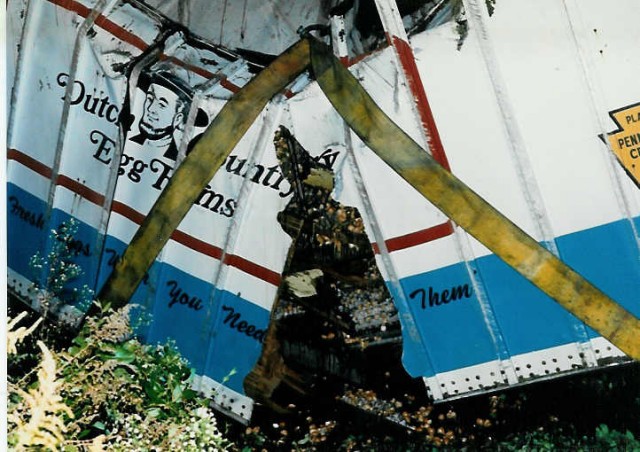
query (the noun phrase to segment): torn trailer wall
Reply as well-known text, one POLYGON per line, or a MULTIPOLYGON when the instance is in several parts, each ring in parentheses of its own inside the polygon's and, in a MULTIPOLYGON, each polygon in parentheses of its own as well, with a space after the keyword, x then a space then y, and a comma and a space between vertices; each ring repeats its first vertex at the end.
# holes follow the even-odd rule
MULTIPOLYGON (((276 219, 294 194, 276 159, 272 136, 284 124, 311 155, 331 162, 336 178, 334 198, 360 210, 380 268, 404 319, 404 365, 413 376, 423 376, 434 399, 440 399, 610 362, 624 355, 516 274, 422 198, 351 133, 315 84, 303 76, 284 97, 275 97, 200 195, 132 298, 151 312, 154 321, 141 333, 148 342, 172 338, 199 373, 200 390, 216 390, 215 402, 239 416, 249 418, 253 401, 244 395, 243 380, 258 359, 291 241, 276 219), (409 335, 407 321, 416 327, 409 335)), ((613 152, 631 151, 639 91, 633 81, 633 62, 633 19, 640 11, 629 1, 618 11, 601 11, 597 2, 529 5, 522 1, 501 7, 490 20, 474 1, 467 2, 471 32, 459 52, 454 49, 458 36, 451 22, 412 38, 413 51, 451 171, 516 223, 637 316, 640 289, 637 230, 640 201, 637 188, 614 158, 613 152), (525 12, 531 20, 526 34, 512 27, 525 12), (611 150, 601 138, 612 132, 611 150), (607 115, 616 110, 617 124, 607 115)), ((169 21, 138 3, 48 2, 10 3, 14 43, 21 42, 10 112, 8 164, 9 280, 11 290, 28 297, 27 287, 36 279, 28 265, 29 257, 51 247, 47 232, 70 217, 79 220, 78 261, 86 271, 81 282, 98 291, 182 158, 224 104, 259 69, 237 55, 176 30, 169 21), (170 114, 161 114, 160 99, 171 104, 170 114)), ((351 68, 384 111, 426 149, 429 143, 414 104, 416 96, 394 47, 373 54, 351 68)))

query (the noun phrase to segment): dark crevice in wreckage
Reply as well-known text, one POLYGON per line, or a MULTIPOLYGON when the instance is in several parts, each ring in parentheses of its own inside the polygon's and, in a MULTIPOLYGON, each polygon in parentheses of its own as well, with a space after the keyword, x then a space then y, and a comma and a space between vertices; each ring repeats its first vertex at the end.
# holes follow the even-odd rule
POLYGON ((310 156, 285 127, 280 127, 275 136, 275 147, 281 170, 292 186, 294 194, 285 209, 279 213, 278 219, 283 228, 293 239, 278 296, 272 311, 271 320, 259 361, 244 383, 246 393, 260 403, 277 412, 295 412, 297 407, 307 403, 358 407, 359 403, 350 394, 376 393, 381 397, 391 398, 394 389, 403 391, 419 383, 407 375, 401 364, 402 343, 398 314, 376 265, 372 248, 365 233, 363 221, 356 208, 343 205, 331 197, 334 179, 333 173, 326 163, 310 156))

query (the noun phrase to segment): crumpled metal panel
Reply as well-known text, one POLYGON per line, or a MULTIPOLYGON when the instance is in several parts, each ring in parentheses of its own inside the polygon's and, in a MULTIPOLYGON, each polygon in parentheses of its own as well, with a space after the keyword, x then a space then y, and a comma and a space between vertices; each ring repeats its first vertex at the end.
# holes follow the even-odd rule
POLYGON ((293 0, 245 0, 235 1, 225 0, 219 1, 197 0, 148 0, 148 4, 174 20, 186 26, 191 32, 211 42, 233 49, 245 49, 271 55, 278 55, 299 40, 298 28, 310 25, 327 23, 329 2, 316 1, 304 2, 293 0))
MULTIPOLYGON (((28 299, 31 282, 39 278, 28 265, 31 256, 51 249, 50 230, 73 217, 80 223, 73 247, 85 275, 73 282, 74 287, 88 286, 97 293, 181 160, 229 98, 252 78, 260 68, 232 53, 176 30, 176 26, 139 2, 70 2, 31 0, 24 18, 24 35, 18 59, 8 143, 8 197, 9 289, 28 299)), ((148 342, 163 342, 171 338, 197 371, 197 387, 213 397, 219 407, 240 419, 249 419, 253 403, 244 394, 242 380, 258 358, 290 239, 274 219, 286 202, 290 187, 279 172, 272 142, 281 108, 277 102, 259 117, 218 173, 202 191, 191 210, 149 272, 131 302, 144 306, 152 316, 152 323, 141 333, 148 342), (264 209, 250 209, 254 201, 264 209), (253 229, 250 225, 260 225, 259 234, 253 229)), ((52 306, 60 316, 77 317, 86 306, 72 304, 52 306)))
MULTIPOLYGON (((412 38, 416 61, 452 172, 529 234, 638 317, 639 269, 638 225, 640 212, 640 193, 601 136, 631 135, 633 130, 633 112, 640 94, 626 72, 617 72, 612 68, 629 59, 632 48, 620 30, 636 35, 631 19, 622 23, 609 16, 597 16, 595 2, 535 5, 520 3, 508 6, 489 21, 481 1, 478 8, 467 10, 483 16, 481 21, 472 20, 473 29, 459 53, 452 50, 457 35, 453 25, 443 26, 412 38), (518 40, 511 25, 522 11, 536 20, 518 40), (607 58, 595 59, 606 41, 607 58), (553 35, 562 47, 544 40, 553 35), (620 122, 627 121, 628 132, 621 131, 620 122), (603 41, 595 47, 593 38, 603 41)), ((398 305, 403 325, 405 367, 412 375, 423 376, 434 399, 442 399, 545 378, 553 375, 624 361, 625 354, 549 299, 458 226, 448 224, 444 216, 423 200, 348 130, 340 142, 331 131, 325 141, 309 131, 316 123, 333 124, 339 121, 312 84, 292 105, 299 102, 297 122, 293 132, 304 147, 320 153, 339 142, 346 143, 346 157, 338 157, 336 195, 343 204, 357 206, 363 215, 371 241, 377 249, 379 266, 398 305)), ((385 61, 391 52, 389 48, 350 68, 381 108, 417 142, 421 137, 402 84, 397 83, 399 69, 385 61)), ((611 144, 633 149, 631 138, 611 144)), ((630 12, 638 9, 636 4, 624 3, 630 12)))
MULTIPOLYGON (((634 358, 640 357, 640 322, 631 312, 627 311, 586 281, 507 219, 440 165, 387 118, 359 86, 356 78, 350 75, 336 60, 328 62, 316 45, 312 50, 312 61, 317 80, 335 107, 364 142, 398 174, 472 236, 489 249, 506 264, 578 318, 583 320, 634 358)), ((406 296, 405 290, 390 282, 390 287, 400 311, 406 338, 425 349, 427 357, 432 349, 425 339, 426 332, 415 321, 415 315, 408 317, 401 314, 413 310, 407 298, 419 297, 421 308, 433 307, 445 305, 471 297, 472 291, 467 287, 453 287, 436 293, 430 286, 428 297, 425 289, 421 288, 406 296)), ((500 325, 487 323, 491 335, 501 334, 500 325)), ((563 333, 559 327, 555 333, 563 333)), ((488 307, 493 308, 489 298, 488 307)), ((472 322, 464 322, 467 327, 472 322)))
MULTIPOLYGON (((449 51, 454 34, 450 27, 442 27, 412 39, 417 61, 453 173, 529 233, 636 315, 639 274, 638 263, 638 190, 599 137, 616 128, 608 113, 637 103, 639 92, 627 73, 614 73, 613 66, 629 60, 631 49, 621 30, 636 36, 631 20, 620 22, 611 15, 599 16, 597 2, 556 4, 511 4, 488 19, 482 2, 469 2, 467 13, 481 16, 470 21, 470 34, 459 53, 449 51), (511 25, 521 13, 530 19, 525 34, 514 33, 511 25)), ((394 221, 397 202, 384 203, 389 225, 397 231, 388 239, 403 288, 412 303, 412 315, 425 331, 427 353, 405 352, 405 366, 423 369, 429 356, 434 367, 427 381, 433 394, 450 397, 503 384, 529 381, 559 372, 594 366, 620 358, 621 353, 571 316, 536 293, 533 287, 522 281, 475 240, 460 231, 454 235, 436 234, 435 225, 412 226, 422 215, 405 215, 402 222, 394 221), (434 232, 427 239, 419 240, 418 230, 434 232), (480 354, 486 353, 486 363, 479 364, 480 354), (457 288, 463 296, 451 298, 457 288), (454 330, 441 325, 460 325, 454 330)), ((637 12, 638 6, 627 1, 623 6, 637 12)))

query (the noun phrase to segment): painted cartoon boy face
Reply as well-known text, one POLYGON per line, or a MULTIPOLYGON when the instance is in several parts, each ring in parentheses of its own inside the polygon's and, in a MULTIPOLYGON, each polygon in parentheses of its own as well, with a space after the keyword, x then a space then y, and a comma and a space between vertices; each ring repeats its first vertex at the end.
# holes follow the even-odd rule
POLYGON ((145 132, 150 139, 159 139, 171 134, 172 130, 177 124, 181 118, 183 105, 177 94, 165 87, 155 84, 151 84, 147 92, 143 109, 143 115, 139 125, 141 130, 145 132))

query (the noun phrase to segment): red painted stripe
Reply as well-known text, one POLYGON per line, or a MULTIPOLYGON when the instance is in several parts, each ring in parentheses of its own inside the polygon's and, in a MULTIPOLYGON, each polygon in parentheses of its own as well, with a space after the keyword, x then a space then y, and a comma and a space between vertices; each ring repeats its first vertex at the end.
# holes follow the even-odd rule
MULTIPOLYGON (((276 286, 280 285, 281 279, 280 274, 274 271, 236 255, 226 255, 224 263, 276 286)), ((171 239, 195 251, 219 260, 222 258, 223 253, 222 249, 194 237, 176 229, 172 234, 171 239)), ((64 175, 60 175, 57 180, 57 185, 64 187, 97 205, 102 206, 105 199, 103 195, 64 175)), ((7 160, 12 160, 17 162, 46 178, 51 178, 52 170, 47 166, 27 155, 15 149, 7 149, 7 160)), ((145 215, 119 201, 113 201, 111 210, 139 225, 145 220, 145 215)))
MULTIPOLYGON (((398 251, 433 241, 447 236, 453 234, 453 227, 450 221, 426 229, 390 239, 385 241, 387 249, 390 252, 398 251)), ((374 242, 372 246, 376 254, 380 253, 378 245, 374 242)))
POLYGON ((146 216, 136 210, 125 204, 121 202, 113 200, 111 210, 121 215, 135 223, 141 225, 146 217, 146 216))
POLYGON ((357 56, 348 60, 347 64, 344 66, 349 67, 350 67, 354 65, 363 60, 371 54, 372 53, 366 53, 357 56))
POLYGON ((215 76, 214 74, 203 68, 187 63, 172 56, 169 56, 163 53, 158 58, 159 60, 164 61, 169 61, 190 71, 202 76, 203 77, 209 79, 215 76))
POLYGON ((348 59, 347 64, 345 64, 346 67, 350 67, 354 65, 373 54, 380 52, 386 48, 390 44, 385 44, 380 47, 373 50, 356 56, 352 58, 348 59))
MULTIPOLYGON (((205 69, 198 66, 192 65, 174 57, 161 54, 159 59, 163 60, 167 60, 207 79, 212 79, 215 75, 215 74, 205 69)), ((241 88, 237 85, 231 82, 225 77, 220 80, 220 85, 234 93, 238 92, 241 88)))
POLYGON ((203 241, 176 229, 171 235, 171 239, 181 244, 197 251, 210 257, 220 260, 223 254, 223 250, 220 248, 203 241))
POLYGON ((241 88, 228 80, 229 79, 224 78, 220 80, 220 85, 232 92, 235 93, 239 92, 241 88))
POLYGON ((19 163, 46 178, 51 178, 52 174, 52 170, 47 166, 27 155, 15 149, 8 149, 7 154, 7 160, 13 160, 19 163))
MULTIPOLYGON (((215 74, 203 68, 185 62, 174 57, 161 54, 159 58, 162 60, 167 60, 207 79, 211 79, 215 77, 215 74)), ((226 77, 220 79, 220 85, 234 93, 238 92, 241 88, 228 80, 226 77)))
POLYGON ((70 178, 64 175, 59 175, 56 182, 56 185, 64 187, 86 199, 96 205, 101 206, 104 204, 105 198, 103 195, 93 190, 77 181, 70 178))
POLYGON ((281 279, 281 275, 276 272, 261 266, 236 255, 227 255, 224 260, 224 264, 238 268, 245 272, 274 285, 279 286, 281 279))
MULTIPOLYGON (((102 15, 99 14, 94 24, 115 36, 121 40, 128 43, 141 50, 146 50, 149 45, 137 36, 102 15)), ((90 15, 91 9, 73 0, 47 0, 50 2, 70 11, 76 12, 79 15, 86 18, 90 15)))
POLYGON ((412 50, 408 43, 395 36, 393 38, 393 44, 397 51, 401 65, 406 75, 411 90, 416 99, 418 110, 424 129, 426 133, 429 147, 434 158, 445 168, 450 171, 450 168, 438 130, 416 65, 412 50))

